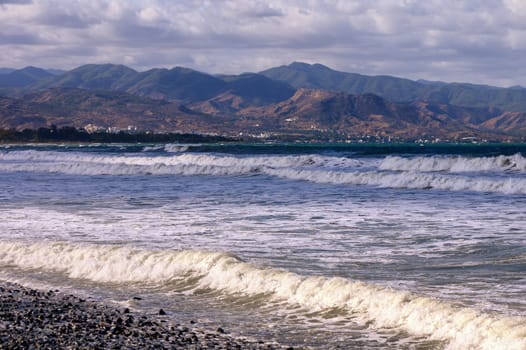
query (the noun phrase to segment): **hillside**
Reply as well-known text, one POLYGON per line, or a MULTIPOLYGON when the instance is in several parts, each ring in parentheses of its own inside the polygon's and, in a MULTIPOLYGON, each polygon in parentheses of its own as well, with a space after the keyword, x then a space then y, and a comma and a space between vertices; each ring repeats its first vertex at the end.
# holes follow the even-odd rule
POLYGON ((45 89, 57 87, 68 88, 74 88, 100 90, 115 90, 125 81, 138 74, 135 70, 122 65, 104 64, 99 65, 93 64, 87 64, 79 67, 58 76, 51 76, 38 82, 31 87, 33 89, 45 89))
POLYGON ((238 101, 237 105, 226 103, 224 108, 217 104, 221 97, 188 106, 173 102, 152 99, 119 92, 55 88, 27 95, 22 99, 0 98, 0 128, 33 129, 54 125, 58 127, 71 126, 78 128, 86 127, 99 129, 217 134, 227 136, 252 135, 300 135, 304 137, 324 139, 331 138, 387 138, 412 139, 423 138, 457 139, 472 137, 496 140, 510 139, 510 135, 521 136, 526 124, 526 114, 492 111, 493 117, 483 122, 476 118, 482 110, 426 103, 394 103, 372 94, 354 95, 323 90, 301 89, 287 100, 268 105, 256 106, 245 103, 243 98, 230 94, 221 95, 227 102, 238 101), (212 102, 216 102, 214 114, 208 110, 212 102))
POLYGON ((217 76, 182 67, 177 67, 170 69, 156 68, 143 72, 138 72, 126 66, 109 64, 87 64, 64 73, 32 67, 11 71, 4 69, 5 74, 0 74, 0 95, 20 97, 27 93, 56 87, 119 91, 146 97, 189 103, 204 101, 221 94, 231 94, 242 97, 247 102, 257 105, 270 104, 287 99, 299 88, 321 89, 344 92, 357 95, 371 92, 393 102, 410 102, 421 101, 465 107, 484 108, 497 108, 504 111, 515 112, 526 112, 526 89, 521 87, 502 88, 464 83, 446 83, 421 80, 417 81, 391 76, 371 76, 337 71, 323 65, 295 62, 289 65, 271 68, 259 73, 217 76))
POLYGON ((192 109, 205 113, 212 113, 218 118, 231 119, 232 114, 236 117, 235 128, 263 132, 324 134, 339 133, 354 137, 372 136, 377 137, 398 137, 404 139, 412 139, 422 137, 430 138, 455 139, 466 137, 474 137, 502 139, 507 130, 500 128, 492 128, 486 119, 479 120, 478 116, 482 114, 497 118, 502 118, 502 113, 496 110, 485 110, 419 102, 399 103, 391 102, 373 94, 356 95, 313 89, 300 89, 290 99, 267 106, 252 106, 243 108, 241 99, 223 95, 224 113, 220 111, 221 106, 217 98, 206 102, 192 105, 192 109))
POLYGON ((129 126, 137 126, 144 130, 170 131, 178 129, 178 117, 192 118, 185 112, 180 110, 180 106, 163 101, 153 100, 118 92, 98 91, 91 91, 79 89, 67 89, 55 88, 38 93, 27 95, 22 99, 0 98, 0 128, 32 129, 54 125, 59 127, 72 126, 79 128, 91 124, 106 128, 111 127, 125 129, 129 126))
POLYGON ((104 90, 125 92, 136 95, 156 99, 162 99, 187 103, 206 100, 223 93, 231 93, 241 96, 252 103, 258 105, 276 102, 288 98, 293 94, 295 89, 283 82, 272 80, 264 76, 256 74, 245 74, 237 76, 230 76, 218 77, 186 68, 180 67, 169 69, 153 69, 143 72, 138 72, 125 66, 119 65, 106 64, 102 65, 84 65, 59 76, 54 76, 47 79, 43 79, 36 83, 28 89, 35 91, 52 88, 76 88, 94 90, 104 90))
POLYGON ((341 91, 353 94, 373 93, 395 102, 427 101, 435 103, 447 104, 465 107, 476 107, 480 108, 493 107, 508 111, 521 112, 526 112, 526 89, 520 88, 502 88, 483 85, 477 85, 464 83, 420 82, 389 76, 369 76, 333 70, 323 65, 295 62, 289 65, 272 68, 259 73, 270 78, 288 83, 296 88, 311 88, 341 91))
POLYGON ((7 88, 24 88, 36 83, 45 79, 53 76, 53 74, 43 69, 30 66, 22 69, 10 71, 5 74, 0 74, 0 87, 7 88))

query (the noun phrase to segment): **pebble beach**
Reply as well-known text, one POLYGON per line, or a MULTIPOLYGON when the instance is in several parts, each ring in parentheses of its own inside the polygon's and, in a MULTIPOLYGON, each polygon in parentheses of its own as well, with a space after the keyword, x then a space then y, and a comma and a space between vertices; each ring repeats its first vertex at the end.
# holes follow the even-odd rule
POLYGON ((56 290, 43 291, 24 287, 20 285, 8 283, 0 283, 0 349, 290 349, 294 348, 264 342, 231 337, 226 330, 220 327, 214 330, 201 329, 195 324, 184 325, 176 322, 173 315, 167 315, 161 308, 157 315, 147 315, 125 308, 119 308, 98 302, 85 300, 77 296, 64 294, 56 290))

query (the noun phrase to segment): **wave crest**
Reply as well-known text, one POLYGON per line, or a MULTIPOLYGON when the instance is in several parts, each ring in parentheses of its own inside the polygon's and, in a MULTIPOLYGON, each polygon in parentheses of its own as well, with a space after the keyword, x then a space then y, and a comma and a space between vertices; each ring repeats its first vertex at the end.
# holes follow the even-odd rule
POLYGON ((489 192, 511 194, 526 194, 526 178, 500 178, 470 177, 451 175, 446 175, 429 173, 407 172, 398 173, 371 171, 363 172, 352 172, 330 171, 285 169, 266 169, 265 173, 284 178, 322 183, 357 185, 365 185, 389 188, 430 189, 453 191, 489 192))
POLYGON ((136 156, 116 154, 110 155, 64 152, 30 151, 0 152, 0 170, 61 173, 76 175, 180 175, 239 176, 259 174, 287 179, 331 184, 362 185, 390 188, 433 189, 453 191, 489 192, 511 194, 526 194, 526 178, 522 172, 526 167, 526 159, 519 155, 482 158, 445 157, 418 157, 414 158, 388 157, 381 161, 370 159, 357 159, 316 155, 270 156, 233 156, 195 153, 178 153, 168 156, 136 156), (513 176, 498 174, 485 174, 484 171, 514 170, 513 176), (479 172, 475 176, 463 172, 479 172))
POLYGON ((388 156, 382 161, 379 167, 381 170, 404 171, 427 172, 464 172, 513 171, 526 172, 526 159, 520 154, 516 154, 511 156, 506 156, 502 155, 494 157, 478 157, 470 158, 458 156, 452 157, 437 157, 439 156, 406 158, 397 156, 388 156))
POLYGON ((342 308, 363 322, 369 322, 378 327, 398 327, 416 335, 427 336, 432 339, 449 341, 449 348, 461 349, 468 348, 493 349, 524 349, 526 345, 526 320, 518 317, 493 316, 468 308, 461 308, 439 300, 362 282, 341 278, 317 276, 303 276, 287 271, 268 268, 260 268, 242 261, 234 255, 218 252, 158 250, 141 250, 124 246, 90 245, 67 243, 47 243, 31 244, 20 242, 1 242, 0 247, 0 262, 5 265, 13 265, 20 268, 48 270, 62 272, 72 278, 81 278, 99 282, 138 283, 152 283, 165 284, 175 280, 197 280, 197 287, 210 288, 230 294, 258 295, 267 294, 271 300, 298 304, 316 311, 328 308, 342 308))

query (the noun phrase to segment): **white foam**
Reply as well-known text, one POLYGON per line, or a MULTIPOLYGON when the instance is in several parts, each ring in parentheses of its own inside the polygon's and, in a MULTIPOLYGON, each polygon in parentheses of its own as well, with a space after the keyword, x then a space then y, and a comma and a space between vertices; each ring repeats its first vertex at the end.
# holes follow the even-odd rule
POLYGON ((244 262, 232 255, 218 252, 158 250, 141 250, 123 246, 91 245, 64 243, 45 243, 1 242, 0 247, 0 262, 5 265, 12 265, 22 268, 61 272, 72 278, 88 279, 96 282, 141 283, 165 284, 174 280, 195 280, 199 288, 211 288, 231 294, 255 295, 266 294, 272 300, 285 301, 318 311, 329 308, 340 308, 346 310, 362 322, 370 322, 377 327, 398 327, 415 335, 426 336, 432 339, 448 341, 450 349, 526 349, 526 322, 525 318, 485 314, 473 309, 458 307, 439 300, 356 281, 340 278, 302 276, 283 270, 260 268, 244 262))
POLYGON ((396 156, 388 156, 382 161, 379 167, 382 170, 407 171, 432 172, 476 172, 499 171, 518 171, 522 172, 526 171, 526 158, 519 154, 509 156, 502 155, 494 157, 476 157, 470 158, 459 156, 450 156, 446 157, 442 156, 418 157, 408 158, 396 156))
MULTIPOLYGON (((387 157, 377 170, 375 160, 362 160, 314 155, 274 156, 254 156, 246 157, 193 153, 179 153, 169 156, 95 155, 86 153, 35 151, 17 151, 13 152, 0 152, 0 170, 9 171, 26 171, 51 172, 80 175, 196 175, 229 176, 261 174, 289 179, 333 184, 364 185, 392 188, 433 189, 455 191, 495 192, 509 194, 526 194, 526 178, 522 176, 468 176, 460 174, 440 173, 425 169, 484 169, 480 166, 467 165, 471 162, 489 164, 487 168, 509 162, 496 157, 490 161, 484 158, 469 160, 462 158, 449 158, 445 160, 421 157, 407 160, 403 158, 387 157), (410 168, 424 169, 423 171, 405 171, 410 168)), ((524 160, 521 155, 516 155, 513 161, 517 164, 524 160)))
POLYGON ((56 172, 69 174, 88 175, 104 174, 115 175, 150 174, 162 175, 167 174, 195 175, 197 174, 222 175, 248 174, 260 171, 263 167, 274 168, 305 166, 319 166, 323 165, 338 166, 343 162, 353 165, 360 162, 351 159, 327 157, 315 155, 285 156, 267 156, 245 157, 223 156, 207 154, 180 153, 170 156, 154 156, 150 157, 125 155, 95 155, 87 153, 34 151, 26 151, 8 152, 0 153, 0 169, 10 171, 27 171, 56 172))
POLYGON ((348 172, 324 170, 294 169, 266 169, 264 173, 289 179, 300 180, 322 183, 375 186, 389 188, 434 189, 456 191, 492 192, 510 194, 526 194, 526 178, 503 178, 477 177, 469 177, 458 175, 447 175, 432 173, 406 172, 397 173, 376 171, 358 172, 348 172))
MULTIPOLYGON (((176 153, 185 152, 189 149, 190 145, 176 144, 166 144, 164 147, 164 151, 168 152, 169 153, 176 153)), ((195 145, 198 146, 200 145, 195 145)))
POLYGON ((145 146, 142 151, 145 152, 150 152, 164 150, 164 146, 160 145, 162 146, 145 146))

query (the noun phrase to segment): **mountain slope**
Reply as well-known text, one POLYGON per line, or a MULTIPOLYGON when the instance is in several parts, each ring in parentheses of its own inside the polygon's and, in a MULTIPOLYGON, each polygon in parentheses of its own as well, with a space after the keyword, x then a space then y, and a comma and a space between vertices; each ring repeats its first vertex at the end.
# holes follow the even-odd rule
POLYGON ((158 99, 177 100, 186 102, 191 101, 207 99, 221 92, 226 84, 221 80, 210 75, 186 68, 178 67, 171 69, 154 69, 138 74, 131 80, 122 85, 117 87, 118 90, 124 91, 141 96, 145 96, 158 99))
POLYGON ((489 130, 497 130, 511 135, 515 135, 522 136, 526 135, 526 113, 510 112, 506 112, 486 121, 481 126, 489 130))
POLYGON ((399 137, 404 139, 425 138, 457 139, 464 137, 475 137, 495 139, 504 139, 508 131, 503 129, 493 129, 488 125, 483 125, 485 119, 481 120, 478 116, 482 114, 497 118, 503 113, 495 109, 486 110, 423 102, 391 102, 377 95, 371 94, 355 95, 339 92, 315 89, 299 89, 291 98, 271 105, 242 107, 246 105, 239 96, 225 95, 200 103, 191 104, 191 109, 206 114, 211 114, 227 123, 233 122, 235 130, 254 133, 261 132, 301 134, 328 134, 335 133, 352 137, 399 137))
POLYGON ((32 87, 38 89, 59 87, 64 88, 98 89, 99 90, 113 90, 123 82, 138 73, 134 70, 122 65, 104 64, 100 65, 92 64, 87 64, 79 67, 58 76, 52 76, 47 79, 40 81, 32 87))
POLYGON ((271 79, 259 74, 249 73, 244 73, 244 74, 233 76, 225 76, 221 79, 227 83, 226 90, 233 95, 239 96, 245 100, 249 105, 265 105, 285 100, 291 97, 295 93, 295 89, 287 83, 271 79))
POLYGON ((23 88, 42 80, 53 76, 52 74, 43 69, 30 66, 21 69, 12 71, 6 74, 0 75, 0 87, 19 88, 23 88))
POLYGON ((0 98, 0 128, 15 128, 19 129, 44 127, 53 124, 60 127, 65 126, 83 127, 88 124, 94 124, 101 127, 114 127, 126 129, 130 125, 136 126, 143 130, 153 130, 160 131, 177 129, 178 117, 193 118, 186 112, 182 111, 181 106, 163 101, 148 99, 120 92, 96 91, 91 91, 79 89, 71 89, 56 88, 25 96, 23 99, 0 98))
POLYGON ((108 64, 100 65, 89 64, 79 67, 62 75, 42 80, 32 86, 33 90, 39 90, 58 87, 63 88, 78 88, 92 90, 100 90, 119 91, 149 98, 170 100, 188 103, 207 100, 221 94, 230 93, 240 96, 252 104, 260 105, 272 103, 286 99, 294 93, 295 89, 283 82, 272 80, 264 76, 256 74, 244 74, 237 76, 217 77, 190 69, 181 67, 176 67, 172 69, 153 69, 140 73, 125 66, 108 64))
POLYGON ((495 108, 512 112, 526 112, 526 89, 517 87, 507 89, 482 85, 420 81, 419 82, 390 76, 369 76, 337 71, 322 65, 296 62, 289 65, 272 68, 257 74, 244 74, 232 76, 215 76, 186 68, 178 67, 171 69, 154 69, 144 72, 139 72, 122 65, 105 64, 101 65, 91 64, 82 66, 57 76, 47 71, 32 67, 0 75, 0 93, 11 96, 21 96, 31 90, 33 91, 56 87, 65 87, 102 90, 120 91, 147 97, 190 103, 205 101, 220 95, 238 96, 251 105, 263 105, 282 101, 291 96, 296 88, 310 88, 344 92, 357 95, 367 93, 372 93, 395 102, 429 101, 427 102, 477 108, 495 108))
POLYGON ((354 95, 338 92, 330 92, 322 90, 312 90, 300 89, 291 99, 271 106, 256 108, 248 108, 240 111, 238 114, 269 119, 272 115, 273 122, 283 128, 294 130, 315 130, 327 132, 334 131, 354 136, 372 135, 377 136, 398 136, 406 138, 412 138, 424 135, 435 137, 456 137, 461 133, 473 133, 472 129, 463 125, 459 121, 445 113, 432 113, 425 106, 409 103, 393 103, 373 94, 354 95))
POLYGON ((257 106, 246 103, 243 98, 228 91, 209 100, 185 106, 172 101, 150 99, 117 91, 104 91, 77 89, 54 88, 24 96, 22 99, 0 98, 0 128, 35 128, 52 125, 82 127, 92 123, 98 127, 126 129, 132 125, 133 129, 163 132, 211 133, 228 136, 269 134, 278 135, 286 134, 318 139, 358 137, 397 137, 403 139, 427 138, 458 139, 465 137, 475 137, 496 140, 508 140, 510 135, 524 138, 526 134, 526 113, 514 113, 468 108, 424 102, 398 103, 389 101, 373 94, 354 95, 323 90, 301 89, 288 99, 276 103, 257 106), (482 120, 477 116, 482 113, 493 116, 488 120, 482 120), (210 111, 213 102, 214 111, 210 111))
POLYGON ((320 64, 311 65, 299 62, 295 62, 289 65, 272 68, 259 73, 273 79, 283 81, 297 88, 309 88, 342 91, 352 94, 373 93, 395 101, 410 101, 415 99, 419 94, 416 92, 421 85, 411 80, 386 76, 380 76, 372 77, 358 74, 341 72, 333 70, 320 64))
POLYGON ((370 76, 336 71, 319 64, 312 65, 304 63, 295 62, 287 66, 282 66, 269 69, 259 73, 270 78, 286 82, 297 88, 314 88, 341 91, 353 94, 373 93, 396 102, 406 102, 419 100, 468 107, 493 107, 508 111, 526 112, 526 89, 503 88, 481 85, 453 83, 449 84, 438 82, 417 82, 406 79, 388 76, 370 76))

